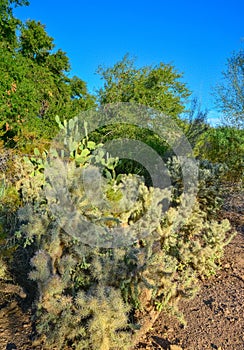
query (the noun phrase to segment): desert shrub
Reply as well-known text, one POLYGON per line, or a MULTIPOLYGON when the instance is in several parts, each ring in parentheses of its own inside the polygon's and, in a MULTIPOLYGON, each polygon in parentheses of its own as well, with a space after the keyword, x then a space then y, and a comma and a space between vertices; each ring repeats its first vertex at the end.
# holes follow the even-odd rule
MULTIPOLYGON (((223 184, 226 174, 228 168, 225 164, 217 163, 212 163, 207 160, 198 160, 198 188, 197 199, 199 203, 200 209, 207 215, 208 219, 216 219, 219 211, 222 205, 223 201, 222 202, 224 188, 223 184)), ((180 196, 183 192, 183 178, 181 169, 181 165, 177 157, 173 156, 167 160, 167 166, 170 171, 171 178, 171 182, 173 187, 173 202, 176 206, 179 200, 180 196)))
MULTIPOLYGON (((81 141, 67 139, 68 150, 51 149, 48 154, 35 151, 35 157, 22 159, 19 166, 25 174, 18 182, 23 204, 19 211, 19 227, 16 233, 20 243, 27 248, 35 246, 35 253, 31 260, 32 270, 28 277, 38 285, 38 295, 36 301, 36 328, 43 348, 54 348, 61 349, 68 345, 76 349, 127 349, 133 340, 132 336, 140 326, 140 321, 137 317, 136 310, 144 314, 154 309, 168 311, 183 321, 183 316, 178 312, 177 303, 183 297, 193 297, 198 287, 198 280, 213 275, 219 267, 224 247, 231 238, 228 234, 230 227, 228 220, 220 222, 208 213, 207 206, 218 209, 214 199, 217 189, 209 189, 210 180, 213 181, 216 169, 210 167, 200 172, 200 184, 198 196, 190 212, 184 212, 185 205, 191 198, 181 190, 182 181, 176 159, 172 159, 170 167, 172 178, 177 185, 176 190, 153 188, 148 188, 140 176, 129 174, 116 174, 117 159, 111 157, 103 151, 102 146, 89 141, 87 136, 81 141), (92 186, 100 175, 100 187, 92 186), (164 205, 171 202, 170 208, 163 214, 164 205)), ((69 129, 70 122, 60 127, 69 129)))
POLYGON ((226 166, 225 176, 225 180, 234 181, 243 181, 243 175, 244 143, 244 133, 243 129, 237 129, 233 127, 223 126, 219 127, 210 129, 205 133, 201 136, 195 148, 195 152, 198 157, 202 159, 208 160, 213 163, 220 163, 226 166))

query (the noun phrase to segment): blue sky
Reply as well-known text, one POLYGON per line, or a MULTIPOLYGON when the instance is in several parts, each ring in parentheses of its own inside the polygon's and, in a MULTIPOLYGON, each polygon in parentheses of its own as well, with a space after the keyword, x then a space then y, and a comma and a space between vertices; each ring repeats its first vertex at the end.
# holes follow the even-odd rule
POLYGON ((212 87, 221 79, 221 73, 225 68, 226 60, 232 53, 244 46, 244 0, 238 0, 138 0, 105 0, 101 1, 95 0, 86 1, 80 0, 50 0, 30 0, 30 6, 16 9, 15 13, 17 17, 23 20, 30 19, 40 20, 46 27, 47 32, 55 39, 56 47, 65 51, 69 57, 72 68, 71 75, 76 75, 86 81, 91 92, 101 86, 102 82, 99 76, 94 73, 99 65, 111 66, 127 53, 137 58, 137 66, 150 65, 155 65, 161 62, 173 64, 179 72, 184 73, 182 81, 186 82, 193 95, 198 97, 203 107, 209 110, 209 120, 216 120, 218 114, 214 106, 214 100, 211 95, 212 87))

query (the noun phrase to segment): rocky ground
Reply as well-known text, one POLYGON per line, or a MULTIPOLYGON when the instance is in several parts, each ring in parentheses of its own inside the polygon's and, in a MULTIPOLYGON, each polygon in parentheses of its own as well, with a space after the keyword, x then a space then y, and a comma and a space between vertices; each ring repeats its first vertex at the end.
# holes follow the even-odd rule
MULTIPOLYGON (((170 318, 162 312, 149 332, 141 339, 135 350, 149 349, 182 350, 209 350, 213 349, 222 350, 244 350, 244 344, 244 221, 244 192, 238 190, 228 194, 225 200, 225 205, 221 214, 223 218, 228 218, 238 233, 231 243, 226 248, 222 264, 222 269, 212 278, 202 282, 201 288, 195 299, 182 301, 180 308, 184 315, 188 325, 184 327, 174 319, 170 318)), ((0 288, 0 350, 9 350, 13 349, 26 350, 33 350, 30 337, 32 332, 31 321, 31 307, 23 291, 10 284, 6 286, 2 284, 0 288)))

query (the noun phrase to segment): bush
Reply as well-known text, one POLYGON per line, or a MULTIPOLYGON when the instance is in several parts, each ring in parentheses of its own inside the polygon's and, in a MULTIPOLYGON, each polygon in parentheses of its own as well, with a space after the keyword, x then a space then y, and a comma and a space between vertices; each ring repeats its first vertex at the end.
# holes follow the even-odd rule
POLYGON ((202 159, 208 160, 213 163, 220 163, 225 164, 227 168, 225 174, 225 180, 234 181, 243 181, 244 151, 244 130, 239 130, 233 127, 228 127, 224 126, 210 129, 204 134, 202 136, 198 142, 195 151, 197 156, 202 159))

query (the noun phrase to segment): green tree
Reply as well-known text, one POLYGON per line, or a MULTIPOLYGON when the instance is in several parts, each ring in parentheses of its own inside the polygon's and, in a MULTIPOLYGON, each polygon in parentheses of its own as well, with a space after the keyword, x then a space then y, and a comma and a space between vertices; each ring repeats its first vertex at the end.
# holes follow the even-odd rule
MULTIPOLYGON (((125 55, 122 59, 113 66, 108 68, 99 67, 98 72, 105 83, 102 88, 98 91, 98 101, 100 105, 123 103, 134 103, 148 107, 159 112, 153 114, 148 124, 155 124, 156 128, 162 130, 165 126, 165 116, 168 116, 180 125, 183 123, 179 116, 185 110, 184 103, 190 94, 185 84, 180 81, 182 74, 178 73, 172 65, 161 63, 155 66, 147 66, 138 68, 135 64, 135 60, 130 58, 129 55, 125 55)), ((107 126, 100 131, 101 142, 126 136, 131 139, 136 139, 146 144, 154 149, 160 156, 164 156, 165 152, 169 147, 163 139, 151 131, 150 128, 139 128, 134 126, 132 121, 131 125, 118 123, 118 125, 107 126)), ((121 172, 143 174, 146 179, 148 175, 142 167, 133 160, 126 159, 121 160, 116 170, 119 174, 121 172)), ((94 140, 98 142, 98 137, 94 140)))
POLYGON ((98 91, 98 97, 100 104, 103 104, 119 102, 134 102, 151 107, 164 113, 176 119, 184 110, 184 106, 183 103, 190 93, 185 84, 178 80, 183 76, 176 71, 174 67, 168 64, 161 63, 155 67, 151 66, 147 66, 140 68, 136 68, 134 59, 130 59, 128 55, 125 55, 122 60, 118 62, 111 68, 107 68, 99 67, 98 72, 104 81, 104 86, 98 91))
POLYGON ((0 0, 0 29, 1 47, 4 42, 8 48, 12 48, 16 45, 17 41, 17 38, 16 31, 19 27, 21 23, 21 21, 17 19, 13 16, 13 7, 21 6, 25 6, 29 5, 29 1, 27 0, 0 0))
MULTIPOLYGON (((20 39, 20 52, 24 55, 22 56, 28 57, 34 60, 40 64, 45 62, 51 51, 54 47, 53 39, 46 33, 44 25, 39 22, 32 20, 28 20, 23 27, 21 32, 20 39)), ((67 65, 62 68, 65 69, 69 68, 67 65)))
POLYGON ((54 51, 55 46, 53 38, 46 33, 45 26, 40 23, 33 20, 28 20, 25 24, 13 17, 12 5, 24 5, 29 4, 25 1, 20 1, 16 2, 8 1, 2 1, 1 7, 2 9, 0 27, 0 31, 5 34, 1 36, 0 49, 0 93, 1 97, 0 104, 0 135, 5 142, 12 146, 17 144, 20 146, 27 143, 32 144, 33 140, 42 137, 47 138, 54 137, 57 128, 54 116, 58 115, 62 118, 70 119, 82 111, 95 105, 95 98, 88 93, 85 82, 77 77, 70 78, 67 74, 70 69, 69 60, 65 52, 59 49, 54 51))
POLYGON ((224 122, 228 125, 234 126, 238 128, 243 128, 244 124, 244 51, 240 50, 239 52, 234 52, 227 62, 227 69, 222 74, 222 81, 217 85, 215 89, 216 105, 223 114, 224 122))

